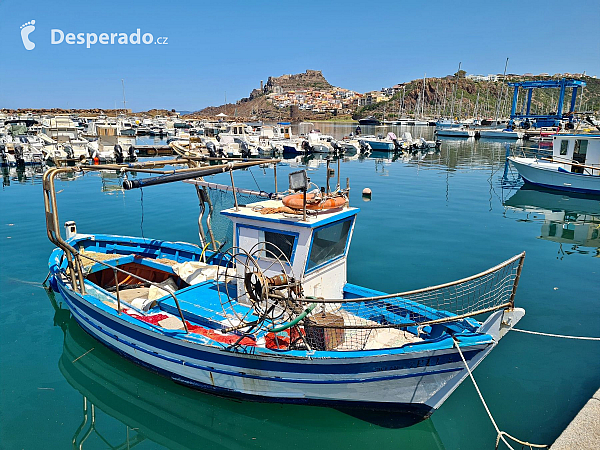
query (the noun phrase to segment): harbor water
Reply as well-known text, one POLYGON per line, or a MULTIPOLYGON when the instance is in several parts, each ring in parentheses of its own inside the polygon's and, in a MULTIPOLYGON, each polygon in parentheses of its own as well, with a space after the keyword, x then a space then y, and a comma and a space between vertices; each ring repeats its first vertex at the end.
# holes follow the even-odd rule
MULTIPOLYGON (((46 235, 40 170, 5 168, 2 173, 0 237, 0 303, 3 313, 0 322, 0 449, 65 448, 82 445, 83 449, 126 448, 272 448, 483 449, 494 449, 496 433, 469 378, 464 382, 429 419, 413 425, 391 414, 354 415, 328 408, 254 403, 217 397, 184 387, 126 361, 83 332, 70 317, 59 295, 48 294, 41 285, 48 272, 47 260, 53 247, 46 235)), ((517 327, 528 330, 579 336, 600 336, 600 199, 524 188, 515 171, 505 167, 506 142, 466 139, 442 141, 440 150, 401 157, 377 152, 366 158, 348 157, 339 161, 342 186, 350 178, 350 205, 360 208, 348 260, 348 282, 388 292, 399 292, 438 284, 476 274, 525 250, 527 254, 515 302, 527 312, 517 327), (373 193, 369 202, 360 195, 367 186, 373 193)), ((529 442, 551 444, 599 386, 600 374, 600 348, 598 342, 578 341, 510 332, 473 373, 500 429, 529 442)), ((57 181, 60 221, 75 220, 79 232, 142 236, 175 241, 198 242, 198 201, 193 187, 182 182, 123 193, 117 173, 90 174, 57 181)), ((324 187, 326 180, 326 161, 318 157, 284 160, 278 167, 279 190, 286 188, 288 172, 306 168, 312 182, 324 187)), ((273 192, 273 172, 257 168, 234 172, 236 186, 273 192)), ((413 137, 433 138, 432 127, 362 127, 362 133, 412 132, 413 137)), ((318 123, 321 132, 339 137, 354 131, 356 124, 318 123)), ((210 181, 229 183, 229 175, 210 177, 210 181)), ((337 182, 337 163, 334 159, 332 185, 337 182)))

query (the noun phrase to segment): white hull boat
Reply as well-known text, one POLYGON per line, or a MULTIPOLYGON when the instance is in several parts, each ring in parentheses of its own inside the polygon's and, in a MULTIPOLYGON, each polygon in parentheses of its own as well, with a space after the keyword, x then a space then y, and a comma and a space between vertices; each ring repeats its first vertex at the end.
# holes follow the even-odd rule
POLYGON ((505 129, 480 129, 476 131, 476 136, 478 132, 480 138, 496 139, 500 139, 519 140, 523 138, 525 132, 505 129))
POLYGON ((517 170, 525 182, 542 187, 554 189, 600 195, 600 135, 573 134, 569 135, 557 135, 553 137, 553 152, 551 158, 546 158, 513 156, 509 157, 509 161, 517 170))
POLYGON ((436 128, 435 134, 440 137, 448 137, 467 138, 475 136, 475 132, 476 131, 460 127, 445 127, 441 128, 436 128))
MULTIPOLYGON (((49 257, 50 286, 60 293, 74 318, 85 331, 112 350, 142 366, 188 386, 231 397, 266 402, 310 404, 340 408, 404 412, 423 418, 431 415, 469 374, 462 357, 472 371, 525 313, 513 304, 525 254, 517 255, 484 272, 446 284, 392 295, 346 282, 347 255, 359 209, 348 206, 348 190, 306 192, 309 180, 304 170, 290 175, 290 188, 301 192, 285 196, 254 192, 264 200, 220 212, 233 222, 234 242, 230 251, 207 251, 202 237, 200 246, 135 237, 78 233, 74 222, 67 222, 66 240, 60 234, 54 177, 74 170, 102 170, 102 166, 76 168, 57 168, 46 171, 43 183, 48 236, 57 247, 49 257)), ((198 178, 266 163, 262 161, 196 168, 165 175, 124 181, 123 188, 130 189, 186 180, 200 187, 207 184, 198 178)), ((121 166, 125 172, 145 167, 142 163, 121 166)), ((229 192, 243 192, 232 185, 221 187, 229 192)))

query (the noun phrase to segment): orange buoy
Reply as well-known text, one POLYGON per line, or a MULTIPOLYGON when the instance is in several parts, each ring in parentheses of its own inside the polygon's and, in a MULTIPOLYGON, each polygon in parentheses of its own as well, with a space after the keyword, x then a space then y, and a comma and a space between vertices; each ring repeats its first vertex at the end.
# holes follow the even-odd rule
MULTIPOLYGON (((306 210, 327 210, 341 207, 346 203, 346 199, 342 196, 326 198, 321 200, 314 194, 307 194, 306 199, 306 210)), ((284 205, 290 208, 299 210, 303 209, 303 193, 286 196, 282 200, 284 205)))

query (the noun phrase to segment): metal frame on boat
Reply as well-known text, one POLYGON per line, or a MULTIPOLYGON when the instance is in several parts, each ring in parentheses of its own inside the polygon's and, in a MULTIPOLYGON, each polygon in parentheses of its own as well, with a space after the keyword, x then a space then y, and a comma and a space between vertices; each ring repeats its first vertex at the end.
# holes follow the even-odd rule
POLYGON ((434 412, 468 374, 456 346, 460 347, 470 369, 474 369, 525 313, 513 305, 524 259, 524 252, 476 275, 441 285, 394 294, 388 294, 346 282, 347 255, 359 209, 348 206, 348 187, 341 189, 339 179, 336 188, 310 192, 306 173, 300 172, 290 176, 290 190, 301 193, 302 203, 282 203, 283 194, 275 193, 265 200, 242 205, 237 202, 238 189, 233 182, 233 170, 277 161, 242 162, 200 167, 194 160, 175 160, 193 166, 186 169, 160 170, 154 165, 137 164, 49 169, 43 181, 48 237, 57 247, 50 256, 50 285, 61 294, 75 319, 86 332, 128 359, 183 384, 225 395, 259 401, 321 405, 343 408, 409 412, 422 419, 434 412), (221 212, 234 223, 233 247, 226 252, 202 239, 207 233, 200 232, 201 246, 133 237, 80 234, 70 221, 66 240, 61 237, 54 182, 57 175, 69 171, 98 169, 147 172, 158 176, 123 182, 125 190, 190 179, 198 192, 206 188, 202 176, 230 172, 235 206, 221 212), (483 314, 490 314, 483 322, 475 320, 483 314))

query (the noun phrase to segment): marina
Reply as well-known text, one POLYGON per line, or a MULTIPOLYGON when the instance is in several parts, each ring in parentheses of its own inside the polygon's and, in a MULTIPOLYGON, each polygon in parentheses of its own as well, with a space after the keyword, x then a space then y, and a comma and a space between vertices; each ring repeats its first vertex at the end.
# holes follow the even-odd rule
POLYGON ((259 2, 47 2, 0 2, 0 97, 0 449, 274 449, 446 450, 600 449, 600 137, 600 17, 597 2, 581 0, 570 16, 564 4, 551 0, 538 9, 522 3, 448 2, 259 2))
MULTIPOLYGON (((398 157, 379 152, 369 156, 348 155, 340 159, 341 178, 350 177, 349 203, 360 209, 347 259, 348 281, 386 292, 401 292, 467 277, 525 250, 527 254, 515 301, 528 311, 517 327, 569 335, 597 336, 599 331, 593 293, 598 269, 598 201, 571 194, 526 189, 513 166, 506 166, 506 143, 481 140, 443 140, 438 152, 427 152, 398 157), (380 221, 390 204, 410 214, 402 220, 380 221), (547 271, 565 272, 565 280, 548 285, 547 271), (379 229, 379 239, 389 244, 372 249, 372 227, 379 229), (365 203, 360 194, 364 185, 373 190, 371 201, 365 203), (566 280, 574 273, 588 274, 575 285, 566 280), (559 307, 576 297, 577 310, 559 307), (392 277, 376 277, 376 273, 398 273, 392 277), (459 254, 461 265, 454 264, 459 254), (419 255, 416 259, 401 256, 419 255)), ((49 323, 44 334, 23 335, 12 326, 22 342, 40 338, 53 349, 42 373, 51 374, 49 384, 32 374, 21 382, 37 386, 27 396, 53 395, 58 390, 64 397, 45 406, 41 416, 52 417, 57 405, 71 405, 68 423, 56 436, 57 441, 83 440, 85 432, 77 432, 83 418, 95 413, 98 430, 102 421, 109 424, 103 432, 122 434, 127 427, 141 439, 168 447, 192 445, 190 439, 221 440, 211 427, 190 417, 189 435, 176 434, 177 422, 167 416, 176 413, 179 406, 148 415, 148 402, 162 404, 170 397, 185 399, 194 391, 133 365, 84 333, 71 318, 61 330, 59 317, 70 317, 59 294, 47 294, 39 285, 45 276, 42 265, 53 245, 44 243, 41 185, 43 170, 4 168, 7 173, 3 196, 8 213, 3 230, 3 246, 25 246, 37 263, 16 266, 9 274, 2 270, 3 283, 11 288, 1 294, 17 315, 19 307, 10 300, 27 294, 38 304, 35 321, 49 323), (127 373, 131 389, 139 390, 136 378, 165 388, 141 399, 135 414, 123 403, 109 403, 120 393, 101 380, 113 376, 98 368, 112 366, 127 373), (26 196, 39 207, 27 212, 12 205, 26 196), (149 424, 158 419, 168 424, 159 432, 149 424), (73 352, 72 332, 82 341, 73 352), (61 358, 67 343, 72 354, 61 358), (86 366, 84 377, 74 374, 86 366), (28 238, 32 230, 37 230, 35 240, 28 238), (94 386, 105 386, 100 396, 94 386)), ((595 384, 600 368, 594 360, 579 357, 581 351, 594 352, 596 343, 564 340, 510 332, 473 373, 500 428, 531 442, 552 443, 596 390, 595 384), (579 381, 568 389, 554 375, 579 381), (540 428, 537 424, 550 421, 554 426, 540 428), (528 421, 524 421, 518 411, 527 411, 528 421)), ((350 425, 357 430, 347 439, 389 442, 400 439, 417 448, 478 448, 490 446, 496 434, 468 378, 456 390, 430 418, 417 423, 406 421, 406 415, 372 412, 368 414, 313 406, 264 404, 244 401, 242 427, 248 427, 248 446, 261 445, 260 436, 251 436, 253 416, 270 417, 274 432, 303 444, 301 416, 316 414, 332 425, 319 431, 325 442, 350 425), (460 432, 460 427, 472 427, 467 423, 477 423, 482 432, 476 435, 460 432), (274 421, 282 413, 291 420, 274 421)), ((80 234, 101 228, 104 233, 151 236, 162 240, 197 242, 198 203, 191 185, 179 183, 143 188, 143 199, 136 190, 122 191, 123 176, 112 179, 100 172, 83 175, 75 173, 56 178, 61 221, 76 220, 80 234), (93 196, 95 208, 107 208, 112 214, 102 217, 68 205, 80 195, 93 196), (174 224, 161 201, 178 197, 178 219, 174 224)), ((281 190, 289 173, 305 169, 313 181, 325 185, 328 161, 315 154, 284 159, 277 165, 281 190)), ((274 190, 273 172, 256 167, 234 172, 236 188, 256 189, 256 182, 265 193, 274 190)), ((192 396, 215 417, 231 416, 235 401, 195 392, 192 396)), ((351 124, 318 124, 323 133, 339 139, 353 130, 351 124)), ((433 127, 411 127, 410 133, 433 139, 433 127)), ((228 173, 206 177, 212 184, 230 184, 228 173)), ((156 175, 138 173, 127 178, 142 180, 156 175)), ((214 222, 214 227, 228 234, 226 222, 214 222)), ((93 431, 83 447, 98 439, 93 431)), ((388 131, 401 134, 400 126, 389 126, 388 131)), ((238 437, 229 444, 243 446, 238 437)), ((229 196, 223 207, 233 207, 229 196)), ((335 159, 329 166, 337 172, 335 159)), ((22 435, 10 438, 22 442, 22 435)))

